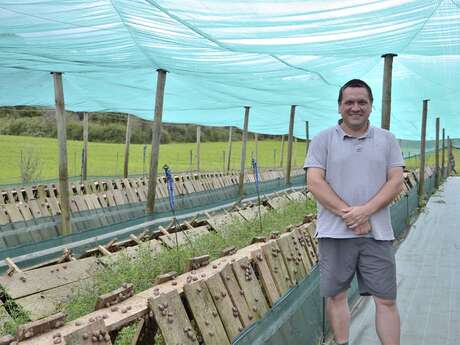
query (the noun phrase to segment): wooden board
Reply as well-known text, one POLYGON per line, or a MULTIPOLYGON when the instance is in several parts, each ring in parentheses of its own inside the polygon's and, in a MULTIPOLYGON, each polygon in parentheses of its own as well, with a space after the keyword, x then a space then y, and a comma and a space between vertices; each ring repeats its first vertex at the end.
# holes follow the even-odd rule
POLYGON ((281 253, 284 259, 285 264, 292 282, 295 284, 299 283, 305 276, 306 272, 305 267, 303 261, 303 254, 308 261, 306 253, 301 246, 296 235, 292 233, 284 233, 276 240, 278 245, 281 250, 281 253))
POLYGON ((272 240, 268 242, 261 247, 265 258, 273 277, 278 290, 282 296, 288 289, 293 286, 291 279, 290 279, 288 271, 284 263, 284 260, 279 247, 276 242, 272 240))
MULTIPOLYGON (((258 217, 259 215, 259 208, 255 206, 253 207, 252 207, 244 209, 238 211, 245 220, 250 221, 258 217)), ((266 208, 262 206, 260 208, 260 212, 262 216, 267 212, 266 208)))
POLYGON ((268 205, 273 209, 280 209, 286 206, 290 201, 287 197, 281 196, 277 196, 279 197, 269 198, 268 201, 268 205))
POLYGON ((221 319, 228 337, 231 340, 239 334, 243 330, 243 326, 239 316, 239 310, 238 305, 234 304, 220 274, 216 273, 206 280, 206 285, 211 295, 221 319))
POLYGON ((289 199, 296 201, 306 201, 306 195, 301 192, 293 192, 288 194, 289 199))
POLYGON ((292 231, 291 230, 291 234, 295 235, 301 248, 300 253, 302 261, 302 264, 307 275, 308 274, 309 274, 311 270, 312 266, 311 260, 309 256, 307 251, 307 247, 305 235, 301 232, 299 228, 297 228, 292 231))
POLYGON ((258 273, 259 279, 261 283, 268 300, 270 306, 273 306, 276 301, 280 298, 280 294, 274 280, 266 261, 264 257, 261 249, 257 249, 251 253, 251 257, 254 263, 255 268, 258 273))
POLYGON ((169 248, 175 248, 177 244, 176 243, 176 234, 177 236, 177 242, 179 246, 184 245, 188 245, 190 241, 194 241, 198 238, 209 233, 207 226, 203 226, 195 228, 188 230, 183 230, 176 233, 172 233, 168 235, 159 236, 159 240, 163 243, 169 248))
POLYGON ((218 215, 220 216, 214 216, 209 219, 206 220, 211 227, 216 231, 221 231, 228 225, 234 222, 241 221, 243 220, 242 216, 237 212, 231 212, 233 213, 218 215))
POLYGON ((3 302, 0 301, 0 329, 4 329, 3 328, 6 323, 14 322, 13 318, 12 318, 6 310, 4 305, 3 302))
POLYGON ((259 319, 267 312, 269 308, 261 287, 253 271, 249 258, 243 257, 233 263, 232 266, 234 272, 245 298, 253 318, 255 319, 259 319))
POLYGON ((97 268, 96 258, 87 258, 87 259, 75 261, 44 267, 37 269, 20 273, 16 273, 11 276, 5 275, 0 278, 0 286, 3 287, 11 298, 16 299, 54 288, 86 278, 97 268))
POLYGON ((77 294, 79 287, 87 286, 88 282, 85 278, 84 280, 64 285, 58 287, 21 298, 15 300, 14 302, 22 307, 27 312, 31 322, 51 315, 61 311, 64 303, 77 294))
POLYGON ((193 331, 191 323, 187 316, 184 306, 183 306, 178 291, 174 290, 167 293, 148 300, 149 307, 153 314, 164 340, 167 345, 174 345, 178 344, 187 345, 198 344, 195 332, 193 331))
POLYGON ((11 222, 25 221, 19 210, 15 204, 5 204, 4 207, 9 217, 11 222))
POLYGON ((255 320, 251 320, 249 317, 252 313, 242 293, 242 291, 239 285, 236 277, 230 264, 226 264, 220 273, 220 274, 230 297, 234 305, 237 309, 239 313, 239 318, 242 324, 242 326, 247 327, 255 320))
POLYGON ((194 318, 206 345, 221 345, 230 344, 230 342, 223 325, 222 321, 219 316, 218 310, 214 304, 212 297, 204 281, 200 280, 193 283, 184 285, 183 289, 194 318))
POLYGON ((71 333, 64 336, 64 340, 66 345, 93 345, 96 343, 102 345, 112 345, 111 339, 103 320, 99 319, 80 328, 71 333), (97 338, 93 339, 93 335, 95 336, 96 334, 99 335, 99 339, 97 338))
POLYGON ((61 213, 57 199, 53 196, 52 197, 46 198, 46 201, 49 206, 50 211, 51 209, 51 213, 54 217, 56 215, 60 215, 61 213))

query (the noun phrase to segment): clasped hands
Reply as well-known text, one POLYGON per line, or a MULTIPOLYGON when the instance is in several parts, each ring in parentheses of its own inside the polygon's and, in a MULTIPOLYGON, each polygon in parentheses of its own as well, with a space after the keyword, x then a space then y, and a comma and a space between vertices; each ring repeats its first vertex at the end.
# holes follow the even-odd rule
POLYGON ((348 207, 342 210, 342 218, 345 222, 348 227, 351 228, 356 235, 365 235, 371 231, 371 226, 369 220, 370 213, 366 206, 356 206, 352 207, 348 207))

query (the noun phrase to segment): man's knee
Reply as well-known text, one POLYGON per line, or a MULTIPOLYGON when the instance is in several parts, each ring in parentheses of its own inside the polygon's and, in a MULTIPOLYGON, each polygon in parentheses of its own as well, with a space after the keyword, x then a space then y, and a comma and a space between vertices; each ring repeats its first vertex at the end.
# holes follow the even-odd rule
POLYGON ((390 308, 395 308, 397 304, 396 305, 396 300, 391 299, 387 299, 379 298, 374 296, 374 300, 377 307, 390 308))
POLYGON ((346 303, 347 301, 347 291, 343 291, 333 296, 328 297, 328 302, 335 304, 346 303))

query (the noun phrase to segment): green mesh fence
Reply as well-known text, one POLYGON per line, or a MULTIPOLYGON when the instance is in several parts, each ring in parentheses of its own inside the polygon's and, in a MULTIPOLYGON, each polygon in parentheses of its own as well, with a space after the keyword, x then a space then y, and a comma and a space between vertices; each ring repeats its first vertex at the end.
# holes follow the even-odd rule
MULTIPOLYGON (((35 258, 31 253, 72 244, 74 253, 79 254, 96 245, 106 243, 111 239, 116 237, 121 238, 127 237, 130 233, 137 234, 142 233, 145 229, 156 231, 159 225, 165 225, 170 223, 172 215, 167 198, 156 199, 154 215, 145 215, 145 203, 137 203, 107 208, 73 213, 71 219, 73 230, 71 235, 59 236, 60 217, 45 217, 24 222, 17 222, 4 225, 0 227, 0 239, 4 244, 4 248, 0 249, 0 260, 9 257, 15 257, 28 254, 30 258, 21 263, 29 265, 57 256, 59 252, 35 258), (130 231, 121 231, 129 227, 130 231), (90 238, 97 238, 91 241, 86 240, 90 238), (81 244, 75 246, 76 242, 81 244)), ((238 186, 228 186, 220 189, 175 196, 176 214, 178 216, 234 203, 239 201, 238 186)), ((261 197, 269 193, 286 188, 286 183, 284 177, 278 179, 260 182, 259 189, 261 197)), ((245 183, 244 198, 251 198, 257 196, 255 183, 245 183)), ((291 187, 297 187, 305 185, 304 175, 291 177, 291 187)), ((0 272, 6 267, 0 264, 0 272)))
MULTIPOLYGON (((285 344, 294 345, 320 345, 323 334, 323 330, 327 333, 329 329, 327 324, 323 324, 323 300, 320 296, 319 287, 319 269, 317 265, 307 277, 280 299, 272 309, 263 318, 252 325, 231 343, 235 345, 276 345, 285 344)), ((392 224, 396 237, 400 237, 409 224, 411 219, 417 212, 418 203, 417 186, 414 186, 407 195, 391 206, 392 224)), ((428 196, 435 192, 435 174, 425 179, 425 191, 428 196)), ((359 296, 357 283, 355 278, 347 296, 351 305, 359 296)))

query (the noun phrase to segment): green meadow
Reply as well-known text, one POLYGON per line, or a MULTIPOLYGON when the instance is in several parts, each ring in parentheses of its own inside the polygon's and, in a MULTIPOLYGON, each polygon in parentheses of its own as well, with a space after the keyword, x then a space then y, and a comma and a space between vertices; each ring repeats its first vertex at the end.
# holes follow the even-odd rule
MULTIPOLYGON (((21 157, 33 156, 39 163, 39 168, 35 180, 40 181, 53 181, 57 179, 58 173, 58 149, 57 140, 52 138, 0 135, 0 185, 18 184, 22 182, 20 168, 21 157)), ((118 144, 90 142, 88 150, 88 177, 119 177, 123 175, 124 153, 124 144, 118 144)), ((169 165, 173 172, 177 173, 197 170, 196 143, 173 143, 160 145, 159 170, 165 164, 169 165)), ((222 171, 224 167, 224 158, 227 154, 227 142, 206 142, 200 144, 200 171, 222 171)), ((129 159, 129 176, 136 176, 148 174, 151 149, 151 145, 131 144, 129 159)), ((281 141, 272 140, 258 141, 258 166, 264 168, 281 166, 281 141)), ((81 160, 83 145, 82 141, 68 141, 67 149, 68 157, 68 170, 69 176, 75 179, 79 179, 81 174, 81 160)), ((302 166, 305 155, 305 142, 294 142, 293 163, 294 167, 302 166)), ((232 142, 231 170, 240 170, 241 142, 232 142)), ((256 146, 254 140, 249 140, 247 147, 247 160, 246 167, 250 168, 251 157, 256 155, 256 146)), ((408 167, 413 168, 418 167, 419 158, 415 157, 406 161, 408 167)), ((434 165, 434 154, 430 153, 427 157, 427 164, 434 165)), ((285 141, 283 165, 285 167, 287 159, 287 143, 285 141)), ((457 166, 460 159, 460 151, 454 150, 457 166)))
MULTIPOLYGON (((17 136, 0 136, 0 185, 14 184, 21 183, 20 163, 21 157, 32 156, 39 160, 40 172, 36 181, 56 180, 58 175, 58 147, 57 140, 52 138, 17 136)), ((88 146, 88 177, 118 177, 123 175, 124 157, 125 144, 118 144, 90 142, 88 146)), ((159 170, 166 164, 176 173, 197 170, 196 143, 174 143, 160 145, 159 170)), ((227 154, 227 142, 206 142, 200 144, 200 171, 222 171, 224 167, 224 158, 227 154)), ((131 144, 129 158, 129 176, 148 174, 151 150, 151 145, 131 144)), ((269 167, 280 166, 281 141, 270 140, 266 141, 258 141, 258 167, 269 167)), ((81 160, 83 145, 83 141, 68 141, 67 145, 68 167, 69 176, 79 178, 81 173, 81 160)), ((293 162, 294 166, 302 166, 305 155, 305 142, 294 143, 293 162)), ((236 170, 240 168, 241 142, 232 142, 231 169, 236 170)), ((250 169, 251 157, 256 155, 256 146, 254 140, 249 140, 247 147, 247 160, 246 167, 250 169)), ((287 142, 284 144, 284 167, 287 160, 287 142)))

